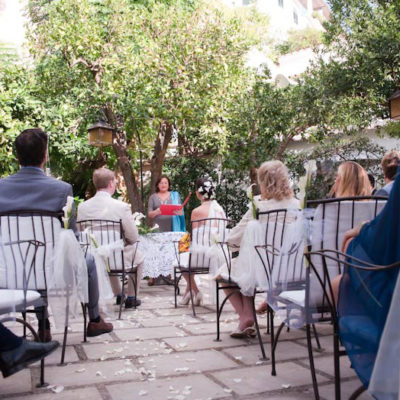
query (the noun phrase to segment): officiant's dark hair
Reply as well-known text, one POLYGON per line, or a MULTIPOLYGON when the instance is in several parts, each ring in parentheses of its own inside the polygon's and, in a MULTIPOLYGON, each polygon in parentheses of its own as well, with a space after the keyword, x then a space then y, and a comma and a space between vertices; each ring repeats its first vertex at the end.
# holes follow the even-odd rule
POLYGON ((38 128, 33 128, 25 130, 18 135, 14 143, 18 160, 21 166, 39 166, 43 162, 47 149, 48 138, 46 133, 42 129, 38 128))
POLYGON ((155 192, 157 193, 159 192, 159 188, 158 186, 162 179, 167 179, 168 183, 168 190, 170 190, 171 186, 171 182, 168 176, 167 176, 163 174, 163 175, 160 176, 157 180, 155 186, 155 192))

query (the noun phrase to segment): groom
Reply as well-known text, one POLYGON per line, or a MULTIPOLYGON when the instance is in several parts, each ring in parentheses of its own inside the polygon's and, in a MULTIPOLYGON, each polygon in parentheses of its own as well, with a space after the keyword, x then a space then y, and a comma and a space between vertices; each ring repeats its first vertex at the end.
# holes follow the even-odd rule
MULTIPOLYGON (((16 154, 21 168, 17 173, 0 180, 0 213, 25 210, 56 212, 61 212, 66 203, 68 196, 72 196, 72 188, 70 184, 45 175, 43 169, 47 159, 47 152, 48 136, 40 129, 26 129, 16 138, 15 143, 16 154)), ((92 255, 87 255, 86 260, 88 271, 89 293, 89 301, 88 308, 90 321, 87 327, 87 336, 95 336, 113 331, 113 325, 105 322, 100 316, 98 306, 99 294, 96 267, 92 255)), ((38 332, 45 342, 51 340, 50 326, 46 309, 45 332, 38 332)), ((70 226, 76 233, 76 218, 72 217, 70 221, 70 226)))

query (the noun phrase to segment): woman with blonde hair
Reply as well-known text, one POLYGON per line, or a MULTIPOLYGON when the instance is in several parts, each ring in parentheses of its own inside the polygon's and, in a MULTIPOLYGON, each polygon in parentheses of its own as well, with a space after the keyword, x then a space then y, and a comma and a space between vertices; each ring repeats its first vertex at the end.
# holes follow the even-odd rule
MULTIPOLYGON (((232 229, 227 239, 228 244, 236 250, 239 249, 239 257, 233 259, 231 275, 242 291, 231 294, 229 299, 239 316, 239 325, 236 331, 231 333, 232 337, 240 338, 250 336, 255 336, 254 320, 252 306, 254 289, 257 285, 257 278, 258 274, 255 270, 256 264, 250 266, 249 260, 253 257, 259 259, 254 249, 255 243, 248 243, 242 240, 248 223, 254 220, 253 206, 261 212, 279 209, 294 209, 298 210, 300 207, 300 202, 295 198, 289 182, 288 171, 285 165, 281 161, 275 160, 264 162, 259 168, 257 174, 261 195, 254 197, 254 206, 251 203, 248 210, 237 225, 232 229)), ((231 289, 224 289, 227 295, 231 293, 231 289)), ((223 277, 224 273, 222 270, 221 274, 223 277)))
POLYGON ((365 196, 371 195, 372 187, 368 177, 368 175, 364 168, 359 164, 353 161, 346 161, 339 166, 336 176, 336 179, 334 185, 327 196, 337 198, 342 197, 365 196))

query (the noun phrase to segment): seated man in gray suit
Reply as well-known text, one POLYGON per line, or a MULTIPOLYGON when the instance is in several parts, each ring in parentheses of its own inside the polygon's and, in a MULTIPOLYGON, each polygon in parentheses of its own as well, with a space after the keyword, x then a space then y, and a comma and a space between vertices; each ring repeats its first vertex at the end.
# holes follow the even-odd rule
MULTIPOLYGON (((135 222, 134 222, 129 204, 123 202, 112 198, 116 188, 116 181, 114 172, 106 168, 99 168, 93 172, 93 182, 97 192, 95 196, 79 205, 78 210, 78 221, 94 219, 100 219, 117 221, 121 220, 126 243, 123 251, 125 268, 129 269, 133 262, 137 267, 136 297, 131 279, 128 280, 128 296, 125 302, 125 307, 130 308, 135 306, 139 306, 141 302, 138 297, 140 283, 144 258, 143 254, 137 250, 135 243, 138 239, 138 233, 135 222)), ((110 280, 114 294, 117 296, 117 305, 121 300, 121 289, 119 280, 117 276, 111 276, 110 280)))
MULTIPOLYGON (((47 159, 47 135, 40 129, 26 129, 15 139, 15 147, 17 156, 21 169, 15 174, 0 180, 0 213, 25 210, 61 212, 66 203, 68 196, 72 196, 72 188, 70 184, 64 182, 45 175, 43 169, 47 159)), ((89 303, 88 308, 90 321, 87 328, 87 336, 95 336, 112 331, 113 327, 111 323, 106 323, 100 316, 98 306, 99 295, 96 268, 92 255, 87 255, 86 259, 88 271, 89 291, 89 303)), ((46 313, 46 332, 39 332, 44 341, 51 341, 50 325, 46 313)), ((76 233, 76 218, 71 218, 70 226, 76 233)))

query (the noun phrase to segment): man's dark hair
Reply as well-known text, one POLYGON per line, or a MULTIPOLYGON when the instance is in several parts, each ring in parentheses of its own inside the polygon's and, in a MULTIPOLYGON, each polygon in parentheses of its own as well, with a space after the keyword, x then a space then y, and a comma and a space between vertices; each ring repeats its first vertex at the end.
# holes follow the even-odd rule
POLYGON ((20 165, 25 166, 39 166, 43 161, 47 150, 47 146, 48 138, 46 133, 42 129, 38 128, 33 128, 31 129, 27 129, 20 133, 14 142, 17 156, 20 165))

